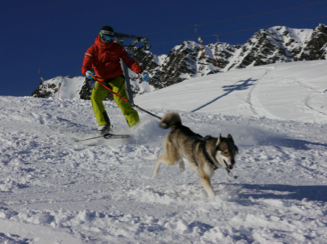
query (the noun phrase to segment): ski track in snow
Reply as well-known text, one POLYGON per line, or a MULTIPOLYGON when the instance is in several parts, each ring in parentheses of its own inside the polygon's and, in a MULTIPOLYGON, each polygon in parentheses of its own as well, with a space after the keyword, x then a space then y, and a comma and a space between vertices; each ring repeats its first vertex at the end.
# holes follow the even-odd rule
MULTIPOLYGON (((209 200, 196 174, 186 165, 186 172, 180 172, 178 167, 169 167, 163 164, 157 178, 152 178, 152 171, 157 157, 162 151, 162 141, 167 131, 158 128, 158 120, 140 112, 142 123, 135 129, 128 128, 122 115, 114 103, 105 102, 116 132, 123 133, 127 131, 133 135, 130 139, 109 140, 99 139, 77 143, 73 139, 93 137, 96 126, 90 102, 76 99, 69 100, 37 99, 29 97, 0 97, 0 119, 2 127, 0 141, 0 243, 195 243, 325 243, 327 222, 327 167, 325 163, 327 159, 326 114, 323 109, 319 112, 314 109, 322 103, 313 99, 315 94, 322 94, 323 90, 313 87, 304 81, 287 79, 292 84, 306 90, 303 108, 317 118, 317 122, 286 120, 282 111, 279 115, 263 98, 262 88, 274 80, 279 87, 281 80, 275 78, 274 69, 268 68, 246 71, 257 76, 251 78, 257 80, 244 96, 249 116, 241 116, 179 110, 183 123, 202 135, 232 134, 240 150, 233 173, 239 177, 235 180, 229 177, 224 169, 218 169, 212 179, 212 184, 217 196, 214 200, 209 200)), ((171 110, 164 108, 157 108, 150 111, 160 116, 171 110)), ((231 80, 230 86, 235 85, 235 81, 231 80)), ((226 102, 223 98, 218 104, 226 102)))

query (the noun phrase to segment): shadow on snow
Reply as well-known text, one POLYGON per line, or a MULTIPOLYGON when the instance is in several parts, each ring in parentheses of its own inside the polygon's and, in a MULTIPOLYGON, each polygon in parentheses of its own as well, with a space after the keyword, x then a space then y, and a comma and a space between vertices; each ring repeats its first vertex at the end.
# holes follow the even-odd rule
POLYGON ((312 185, 296 186, 292 185, 270 184, 231 184, 231 186, 235 186, 240 187, 237 195, 238 195, 240 199, 248 199, 250 196, 254 199, 259 199, 292 200, 297 200, 302 201, 304 198, 308 201, 318 201, 327 202, 327 185, 312 185))
POLYGON ((322 143, 314 142, 303 140, 295 139, 291 139, 279 137, 268 137, 257 141, 259 142, 258 143, 258 145, 273 146, 279 147, 283 147, 292 148, 298 150, 308 150, 312 149, 313 146, 317 146, 324 147, 326 150, 327 148, 327 144, 322 143))
POLYGON ((191 112, 195 112, 211 104, 224 97, 228 95, 234 91, 239 91, 248 89, 249 87, 253 85, 256 80, 250 78, 246 80, 241 80, 234 84, 233 85, 225 86, 222 87, 225 93, 221 95, 207 103, 191 111, 191 112))

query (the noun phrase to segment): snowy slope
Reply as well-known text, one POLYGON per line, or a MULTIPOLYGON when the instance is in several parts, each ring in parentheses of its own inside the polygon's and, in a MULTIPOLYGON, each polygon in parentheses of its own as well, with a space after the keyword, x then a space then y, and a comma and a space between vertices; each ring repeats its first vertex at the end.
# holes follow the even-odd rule
POLYGON ((327 197, 327 151, 326 127, 327 117, 326 82, 327 76, 326 61, 311 61, 255 67, 202 77, 183 82, 166 88, 136 97, 134 102, 141 107, 161 116, 170 111, 179 111, 184 124, 203 135, 232 134, 240 150, 233 173, 239 177, 235 180, 228 176, 224 169, 217 170, 211 182, 217 195, 214 200, 209 200, 196 174, 188 167, 184 173, 176 167, 163 166, 156 179, 152 179, 152 170, 157 157, 162 151, 161 143, 167 131, 159 128, 157 119, 140 111, 141 123, 137 128, 130 130, 119 110, 113 102, 105 102, 116 132, 128 132, 134 135, 128 141, 99 139, 77 143, 73 139, 94 136, 95 122, 90 102, 78 99, 38 99, 30 97, 0 97, 0 120, 2 128, 0 134, 0 243, 225 243, 326 243, 327 197))
POLYGON ((326 92, 327 86, 324 86, 327 79, 325 69, 326 61, 312 61, 284 64, 277 64, 248 68, 244 70, 238 70, 197 78, 173 85, 162 90, 140 96, 135 98, 135 103, 142 107, 143 106, 156 109, 163 108, 172 110, 177 109, 192 112, 198 112, 212 114, 221 114, 239 116, 239 115, 250 116, 264 116, 271 119, 281 119, 317 122, 317 121, 326 122, 327 106, 326 92), (167 96, 174 98, 167 100, 167 96))

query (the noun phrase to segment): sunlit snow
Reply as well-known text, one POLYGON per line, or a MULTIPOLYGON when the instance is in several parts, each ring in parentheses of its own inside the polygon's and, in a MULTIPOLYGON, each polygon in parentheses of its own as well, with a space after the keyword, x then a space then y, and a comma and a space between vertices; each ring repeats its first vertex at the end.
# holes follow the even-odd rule
POLYGON ((171 111, 180 112, 183 123, 197 133, 212 136, 232 134, 240 151, 232 174, 239 176, 236 180, 228 176, 224 169, 217 170, 211 181, 216 195, 214 200, 208 199, 197 174, 188 167, 184 173, 177 167, 163 165, 157 178, 152 178, 152 171, 157 157, 162 151, 162 141, 167 131, 158 128, 158 119, 140 111, 141 124, 136 128, 129 129, 124 118, 114 102, 104 102, 116 133, 129 133, 133 136, 127 140, 113 140, 97 139, 78 143, 73 140, 95 136, 97 127, 90 102, 78 99, 77 82, 67 78, 61 89, 61 97, 57 95, 46 99, 0 96, 0 118, 2 129, 0 133, 0 243, 204 243, 325 243, 327 223, 327 151, 326 125, 327 119, 327 62, 323 60, 270 65, 218 73, 189 80, 172 86, 135 97, 135 104, 159 116, 171 111))

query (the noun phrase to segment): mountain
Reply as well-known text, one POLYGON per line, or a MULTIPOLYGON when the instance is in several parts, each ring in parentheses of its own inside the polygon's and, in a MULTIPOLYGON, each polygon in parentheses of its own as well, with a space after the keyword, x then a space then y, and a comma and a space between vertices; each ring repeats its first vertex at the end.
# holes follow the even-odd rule
MULTIPOLYGON (((226 43, 219 42, 204 46, 203 58, 200 44, 193 41, 185 41, 180 45, 175 46, 167 55, 156 55, 149 51, 145 51, 138 48, 129 48, 128 50, 135 59, 150 75, 150 79, 147 85, 138 78, 139 77, 130 71, 131 83, 134 95, 149 92, 175 84, 188 79, 236 69, 269 64, 280 62, 290 62, 297 61, 326 59, 327 55, 327 25, 320 24, 314 29, 296 29, 283 26, 277 26, 267 29, 262 29, 255 33, 244 45, 233 45, 226 43), (217 56, 218 68, 216 63, 217 56)), ((89 99, 92 87, 92 83, 86 80, 82 85, 82 89, 78 92, 76 91, 75 95, 83 99, 89 99)), ((54 94, 59 90, 58 81, 53 82, 53 79, 46 82, 47 95, 54 94)), ((42 95, 42 83, 34 92, 32 95, 37 97, 42 95)), ((59 80, 68 78, 56 77, 59 80)))
POLYGON ((49 97, 67 99, 72 99, 76 97, 80 97, 82 99, 87 99, 90 95, 85 88, 86 88, 88 84, 88 90, 91 91, 90 88, 93 87, 93 84, 89 84, 89 82, 85 82, 85 78, 81 76, 71 78, 71 77, 56 76, 55 78, 45 81, 44 84, 40 83, 36 90, 32 94, 32 96, 37 97, 49 97))

